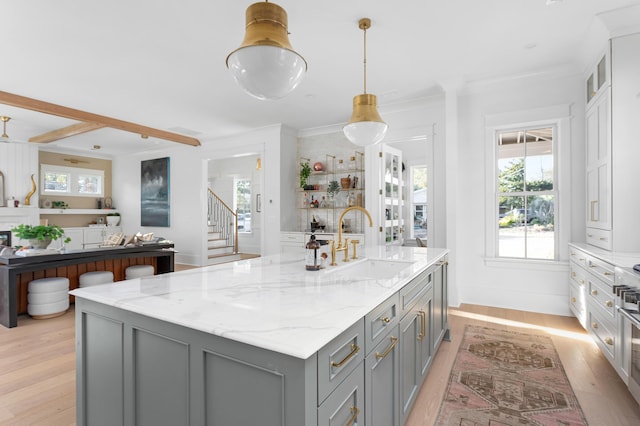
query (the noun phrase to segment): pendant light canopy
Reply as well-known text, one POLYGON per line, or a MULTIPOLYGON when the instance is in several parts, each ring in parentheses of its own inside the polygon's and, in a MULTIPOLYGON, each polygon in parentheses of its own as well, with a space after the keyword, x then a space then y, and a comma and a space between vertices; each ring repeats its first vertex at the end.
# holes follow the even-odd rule
POLYGON ((368 18, 362 18, 359 22, 359 28, 363 30, 364 34, 364 93, 353 97, 353 112, 350 120, 348 124, 344 126, 343 131, 346 137, 353 143, 360 146, 374 145, 380 142, 385 136, 388 126, 382 119, 377 110, 377 99, 375 95, 366 93, 366 30, 371 27, 371 20, 368 18))
POLYGON ((227 65, 237 83, 250 95, 262 100, 282 98, 295 89, 301 81, 307 69, 307 64, 304 58, 292 49, 288 36, 288 22, 286 10, 276 4, 266 1, 250 5, 246 11, 246 31, 244 39, 240 47, 229 54, 226 60, 227 65))

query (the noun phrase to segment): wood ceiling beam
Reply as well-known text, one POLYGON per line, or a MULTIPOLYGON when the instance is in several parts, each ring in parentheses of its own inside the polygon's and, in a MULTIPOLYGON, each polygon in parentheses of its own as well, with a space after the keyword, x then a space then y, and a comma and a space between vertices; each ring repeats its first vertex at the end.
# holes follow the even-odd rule
POLYGON ((55 130, 36 136, 29 138, 29 142, 40 143, 48 143, 69 137, 93 131, 105 127, 105 125, 103 124, 91 122, 81 122, 59 129, 55 130))
POLYGON ((48 114, 79 121, 102 124, 103 126, 139 134, 142 136, 148 136, 179 143, 195 146, 200 146, 200 141, 195 138, 133 123, 58 105, 2 91, 0 91, 0 103, 16 107, 48 114))

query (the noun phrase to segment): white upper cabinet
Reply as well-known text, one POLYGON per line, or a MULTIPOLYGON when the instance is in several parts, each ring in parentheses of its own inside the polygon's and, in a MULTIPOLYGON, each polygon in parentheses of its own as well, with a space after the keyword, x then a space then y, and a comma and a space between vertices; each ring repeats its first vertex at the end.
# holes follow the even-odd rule
POLYGON ((586 167, 587 193, 586 218, 586 243, 610 250, 624 252, 640 252, 640 227, 637 222, 640 209, 640 197, 636 196, 640 179, 640 143, 636 140, 640 114, 640 33, 613 38, 610 42, 610 49, 600 57, 595 65, 586 76, 587 95, 586 100, 586 146, 587 150, 586 167))

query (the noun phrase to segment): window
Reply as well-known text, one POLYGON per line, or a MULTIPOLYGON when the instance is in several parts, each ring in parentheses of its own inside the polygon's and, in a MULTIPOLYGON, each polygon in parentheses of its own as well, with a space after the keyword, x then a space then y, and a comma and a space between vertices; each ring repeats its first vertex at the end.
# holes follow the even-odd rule
POLYGON ((419 166, 411 166, 411 199, 412 217, 411 238, 416 238, 427 239, 427 167, 421 165, 419 166))
POLYGON ((234 207, 238 213, 238 232, 243 233, 251 233, 251 180, 239 178, 234 179, 234 207))
POLYGON ((557 256, 555 223, 557 196, 555 157, 555 125, 548 125, 497 131, 495 140, 497 156, 496 196, 497 210, 497 257, 530 259, 555 260, 557 256))
POLYGON ((88 169, 50 165, 43 164, 41 167, 41 186, 43 195, 85 196, 96 197, 100 197, 104 195, 104 170, 88 169))

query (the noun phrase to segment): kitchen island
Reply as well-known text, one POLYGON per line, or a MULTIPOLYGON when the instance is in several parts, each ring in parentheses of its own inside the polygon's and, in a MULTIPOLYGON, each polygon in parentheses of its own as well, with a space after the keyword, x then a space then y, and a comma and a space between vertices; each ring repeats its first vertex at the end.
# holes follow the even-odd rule
POLYGON ((25 256, 12 255, 5 257, 0 257, 0 324, 6 327, 16 327, 18 323, 17 318, 19 314, 27 313, 27 290, 29 282, 36 279, 48 277, 69 277, 70 289, 78 287, 78 278, 82 273, 94 271, 113 271, 115 281, 123 280, 125 276, 125 271, 128 266, 141 264, 152 265, 156 274, 168 273, 174 271, 174 256, 173 243, 145 243, 140 245, 108 247, 90 249, 70 250, 43 255, 25 256))
POLYGON ((78 425, 287 425, 304 426, 332 424, 403 425, 440 342, 448 336, 446 270, 447 249, 394 247, 366 247, 360 260, 318 271, 305 271, 303 257, 295 254, 276 255, 71 291, 76 298, 77 420, 78 425))

